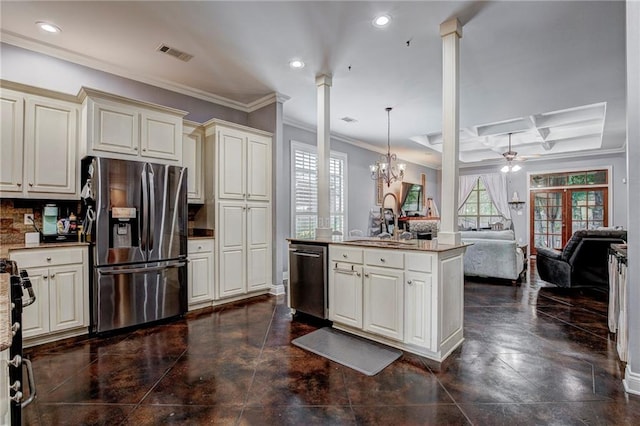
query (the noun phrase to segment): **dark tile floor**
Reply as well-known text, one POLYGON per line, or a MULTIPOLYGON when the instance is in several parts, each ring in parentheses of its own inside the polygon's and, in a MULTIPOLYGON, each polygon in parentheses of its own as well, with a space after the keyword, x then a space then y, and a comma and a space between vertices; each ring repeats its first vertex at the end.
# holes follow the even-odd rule
POLYGON ((625 395, 621 381, 624 370, 616 355, 614 337, 607 332, 607 294, 584 290, 564 290, 546 286, 534 276, 517 288, 505 282, 467 280, 465 287, 465 342, 441 365, 407 353, 376 376, 368 377, 291 345, 290 340, 317 328, 312 325, 292 320, 283 297, 259 297, 246 302, 188 315, 185 319, 106 338, 79 339, 29 349, 38 385, 38 400, 24 411, 26 425, 124 424, 129 425, 184 424, 326 425, 359 424, 399 425, 422 424, 476 424, 480 425, 521 424, 637 424, 640 417, 640 397, 625 395))

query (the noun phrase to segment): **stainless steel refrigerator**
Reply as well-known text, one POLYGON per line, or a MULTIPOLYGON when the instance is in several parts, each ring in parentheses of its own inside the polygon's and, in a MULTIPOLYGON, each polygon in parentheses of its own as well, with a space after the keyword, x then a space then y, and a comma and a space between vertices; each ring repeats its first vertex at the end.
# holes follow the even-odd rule
POLYGON ((88 207, 85 222, 90 227, 87 231, 94 242, 92 256, 93 269, 91 291, 92 306, 91 319, 91 331, 99 333, 181 315, 187 311, 187 169, 181 167, 141 162, 109 159, 96 157, 84 159, 83 176, 85 183, 83 195, 88 207))

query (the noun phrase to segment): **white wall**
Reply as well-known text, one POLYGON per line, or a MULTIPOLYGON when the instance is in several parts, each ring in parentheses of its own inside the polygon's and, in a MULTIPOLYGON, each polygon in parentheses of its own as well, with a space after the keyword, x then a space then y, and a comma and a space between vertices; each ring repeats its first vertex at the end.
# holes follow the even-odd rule
MULTIPOLYGON (((612 202, 612 208, 609 212, 609 226, 619 225, 627 227, 627 202, 626 185, 622 182, 626 175, 626 157, 624 153, 619 154, 555 160, 535 161, 530 160, 526 162, 520 163, 523 169, 510 175, 508 179, 509 197, 511 197, 514 191, 518 192, 520 199, 527 202, 520 217, 512 209, 512 217, 516 238, 528 242, 528 228, 529 202, 527 188, 527 173, 540 172, 554 172, 570 170, 604 168, 611 167, 612 172, 609 196, 612 202)), ((490 166, 461 168, 460 175, 491 173, 500 173, 499 169, 501 166, 495 164, 490 166)))

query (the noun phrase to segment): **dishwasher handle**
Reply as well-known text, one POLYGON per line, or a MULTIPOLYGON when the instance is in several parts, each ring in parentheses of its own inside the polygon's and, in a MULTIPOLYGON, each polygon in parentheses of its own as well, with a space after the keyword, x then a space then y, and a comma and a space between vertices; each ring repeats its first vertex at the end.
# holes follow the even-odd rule
POLYGON ((292 250, 291 253, 292 254, 298 256, 302 256, 315 258, 319 258, 322 256, 319 254, 313 253, 309 253, 305 252, 292 250))

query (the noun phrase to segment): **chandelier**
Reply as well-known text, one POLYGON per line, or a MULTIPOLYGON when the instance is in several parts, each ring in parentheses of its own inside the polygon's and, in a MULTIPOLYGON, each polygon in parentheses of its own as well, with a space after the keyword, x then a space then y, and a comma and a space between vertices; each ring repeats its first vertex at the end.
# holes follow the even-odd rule
POLYGON ((379 160, 376 163, 369 166, 371 174, 371 177, 374 181, 379 179, 389 187, 393 183, 399 180, 403 180, 406 164, 402 163, 392 164, 397 161, 397 157, 395 153, 391 155, 390 148, 390 115, 391 107, 386 108, 388 119, 388 126, 387 145, 388 149, 386 155, 381 155, 379 160))
POLYGON ((512 133, 509 133, 508 151, 503 153, 503 157, 507 160, 507 164, 500 169, 502 173, 516 172, 520 170, 521 166, 517 164, 513 164, 514 161, 518 153, 511 150, 511 137, 512 133))

